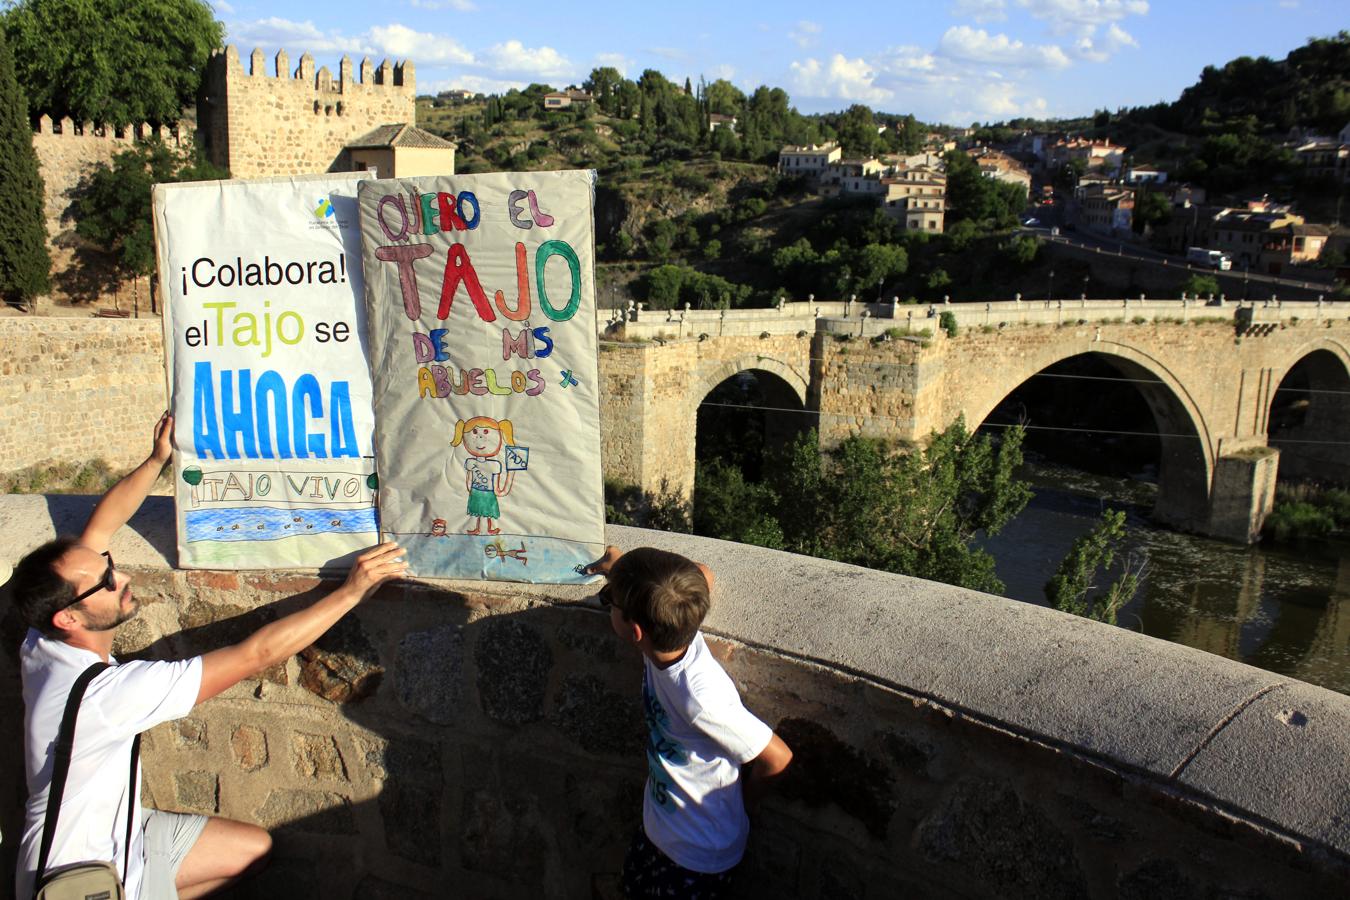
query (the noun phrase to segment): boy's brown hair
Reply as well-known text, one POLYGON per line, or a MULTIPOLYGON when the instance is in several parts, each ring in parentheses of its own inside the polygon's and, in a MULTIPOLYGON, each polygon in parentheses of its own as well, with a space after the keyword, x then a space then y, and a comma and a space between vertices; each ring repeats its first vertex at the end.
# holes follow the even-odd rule
POLYGON ((610 599, 628 621, 636 622, 650 639, 653 649, 660 652, 681 650, 690 644, 710 608, 709 585, 703 573, 694 562, 678 554, 653 548, 638 548, 622 555, 614 564, 609 574, 610 599))

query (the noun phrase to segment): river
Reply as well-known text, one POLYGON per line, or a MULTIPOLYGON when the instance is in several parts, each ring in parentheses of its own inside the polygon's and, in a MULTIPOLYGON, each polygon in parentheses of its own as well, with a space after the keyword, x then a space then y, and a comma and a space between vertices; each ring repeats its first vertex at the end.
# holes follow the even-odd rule
POLYGON ((1045 605, 1043 587, 1075 539, 1092 527, 1106 505, 1128 511, 1126 556, 1146 563, 1137 596, 1120 612, 1119 626, 1213 653, 1350 695, 1350 546, 1321 545, 1304 547, 1239 546, 1154 527, 1146 517, 1157 487, 1149 481, 1094 475, 1040 460, 1026 465, 1021 475, 1030 481, 1037 496, 1003 532, 981 543, 997 559, 997 572, 1010 598, 1045 605))

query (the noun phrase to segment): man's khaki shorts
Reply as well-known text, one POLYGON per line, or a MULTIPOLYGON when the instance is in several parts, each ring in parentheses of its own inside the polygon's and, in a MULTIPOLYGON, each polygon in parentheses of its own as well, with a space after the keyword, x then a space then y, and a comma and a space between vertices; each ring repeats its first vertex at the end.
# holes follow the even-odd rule
POLYGON ((208 820, 204 815, 176 813, 144 808, 143 817, 145 864, 139 900, 177 900, 178 894, 175 885, 176 876, 185 858, 201 834, 208 820))

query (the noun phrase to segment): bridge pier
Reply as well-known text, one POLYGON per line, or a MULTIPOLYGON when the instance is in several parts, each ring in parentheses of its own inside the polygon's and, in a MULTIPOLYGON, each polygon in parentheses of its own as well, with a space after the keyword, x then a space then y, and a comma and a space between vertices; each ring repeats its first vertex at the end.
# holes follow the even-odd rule
POLYGON ((1273 507, 1280 452, 1270 447, 1254 447, 1220 457, 1216 460, 1209 500, 1208 520, 1201 532, 1207 536, 1248 545, 1258 540, 1265 519, 1273 507))

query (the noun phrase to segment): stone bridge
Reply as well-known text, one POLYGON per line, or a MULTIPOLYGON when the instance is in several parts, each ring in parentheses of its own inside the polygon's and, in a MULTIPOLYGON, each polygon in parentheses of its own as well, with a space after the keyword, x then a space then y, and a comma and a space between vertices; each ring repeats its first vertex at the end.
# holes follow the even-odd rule
POLYGON ((799 412, 802 424, 818 427, 823 446, 833 446, 853 432, 916 444, 961 417, 974 429, 1017 387, 1054 364, 1078 357, 1097 357, 1135 384, 1154 415, 1162 449, 1156 518, 1177 528, 1240 541, 1253 540, 1271 503, 1281 458, 1286 473, 1346 481, 1350 473, 1350 303, 1313 301, 1207 305, 1200 301, 1139 299, 919 306, 790 302, 768 310, 650 312, 636 307, 608 323, 600 359, 606 399, 601 418, 608 475, 655 491, 665 485, 686 492, 693 486, 697 410, 714 388, 740 372, 757 372, 768 407, 799 412), (1267 440, 1274 393, 1296 369, 1298 389, 1307 391, 1302 424, 1267 440), (955 324, 955 336, 940 326, 943 320, 955 324))

